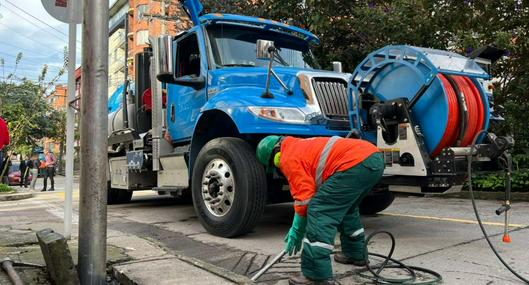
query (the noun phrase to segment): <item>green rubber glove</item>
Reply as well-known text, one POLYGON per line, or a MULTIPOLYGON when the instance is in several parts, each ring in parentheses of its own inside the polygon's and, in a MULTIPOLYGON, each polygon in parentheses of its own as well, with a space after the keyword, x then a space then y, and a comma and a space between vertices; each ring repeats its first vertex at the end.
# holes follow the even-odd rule
POLYGON ((306 232, 307 218, 303 217, 296 213, 293 222, 292 226, 287 234, 284 239, 286 243, 285 250, 289 256, 293 254, 297 254, 301 249, 302 241, 304 237, 306 232))

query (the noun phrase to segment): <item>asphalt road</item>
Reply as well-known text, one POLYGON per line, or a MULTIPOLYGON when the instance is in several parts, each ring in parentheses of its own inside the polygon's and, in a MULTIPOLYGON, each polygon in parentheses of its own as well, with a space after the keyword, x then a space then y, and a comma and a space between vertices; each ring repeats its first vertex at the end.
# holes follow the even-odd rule
MULTIPOLYGON (((396 250, 394 256, 407 264, 429 268, 441 273, 446 284, 520 284, 499 262, 488 247, 476 223, 469 200, 402 196, 397 198, 393 205, 381 214, 362 218, 368 234, 374 231, 383 230, 393 233, 397 240, 396 250)), ((289 227, 293 213, 291 204, 272 205, 266 208, 265 216, 253 232, 235 239, 226 239, 212 236, 205 232, 198 221, 191 205, 182 205, 169 198, 152 195, 142 196, 137 195, 130 204, 110 207, 109 212, 140 224, 150 226, 138 231, 138 235, 152 235, 163 246, 169 247, 174 246, 165 234, 156 237, 157 229, 182 234, 191 239, 209 245, 230 250, 238 258, 241 251, 255 259, 272 256, 278 253, 284 245, 283 238, 289 227)), ((508 262, 522 274, 529 277, 529 203, 514 203, 511 221, 511 235, 513 242, 509 244, 502 243, 503 218, 495 216, 494 211, 499 204, 494 201, 479 201, 479 206, 493 241, 508 262)), ((273 281, 285 278, 289 274, 298 270, 299 258, 293 257, 279 264, 269 271, 277 275, 264 276, 263 280, 273 281)), ((335 270, 342 284, 354 284, 365 280, 354 277, 353 268, 336 265, 335 270)), ((388 239, 382 237, 373 241, 369 246, 370 251, 384 253, 388 251, 388 239)), ((211 251, 188 252, 203 260, 211 260, 211 251)), ((226 264, 233 261, 225 257, 218 265, 237 269, 238 265, 226 264)), ((255 270, 250 269, 239 273, 250 273, 255 270)), ((253 260, 259 264, 262 260, 253 260)), ((238 262, 244 261, 244 256, 238 262)))
MULTIPOLYGON (((437 271, 443 276, 444 284, 522 284, 500 264, 488 247, 476 223, 469 200, 399 196, 390 208, 376 216, 363 217, 367 233, 383 230, 393 233, 397 240, 394 257, 403 260, 407 265, 421 266, 437 271)), ((241 274, 250 276, 284 247, 283 238, 289 228, 293 214, 292 204, 269 205, 262 220, 252 233, 233 239, 226 239, 209 235, 201 226, 190 204, 183 203, 168 196, 159 196, 153 192, 148 191, 135 193, 130 204, 108 206, 109 232, 113 230, 135 235, 155 243, 165 250, 194 257, 241 274)), ((499 251, 511 265, 523 275, 529 276, 529 203, 514 203, 511 221, 511 235, 513 242, 509 244, 501 243, 503 218, 493 214, 500 202, 492 201, 478 201, 488 231, 499 251)), ((269 284, 284 284, 289 275, 299 270, 299 257, 290 257, 275 266, 259 280, 269 284)), ((36 205, 41 203, 46 211, 57 217, 62 217, 62 192, 38 194, 31 202, 36 205)), ((340 284, 371 284, 366 280, 358 277, 356 268, 336 264, 334 269, 340 284)), ((372 252, 386 253, 389 247, 388 238, 379 237, 370 243, 369 248, 372 252)), ((74 210, 78 205, 78 193, 75 194, 74 210)))

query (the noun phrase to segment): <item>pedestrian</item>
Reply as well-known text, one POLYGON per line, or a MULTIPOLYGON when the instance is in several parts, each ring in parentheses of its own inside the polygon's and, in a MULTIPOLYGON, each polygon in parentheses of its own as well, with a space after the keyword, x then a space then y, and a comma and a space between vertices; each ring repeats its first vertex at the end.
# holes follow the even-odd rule
POLYGON ((38 178, 40 162, 37 155, 33 155, 32 159, 31 159, 29 164, 31 176, 32 177, 30 185, 30 190, 35 190, 35 186, 38 178))
POLYGON ((20 162, 20 168, 19 166, 20 172, 20 187, 28 188, 27 187, 29 183, 29 181, 28 181, 30 166, 29 168, 30 161, 27 155, 23 155, 24 159, 21 159, 20 162))
POLYGON ((301 255, 301 272, 289 278, 289 284, 334 284, 332 266, 330 255, 333 250, 336 233, 340 232, 342 252, 335 254, 334 260, 340 263, 364 266, 368 263, 364 231, 359 212, 359 204, 365 196, 380 179, 384 169, 384 159, 378 148, 369 142, 363 140, 334 137, 320 137, 304 139, 291 137, 267 136, 259 143, 257 149, 257 157, 266 167, 268 173, 273 172, 274 166, 279 168, 288 181, 294 201, 295 214, 292 226, 285 238, 286 244, 285 250, 289 255, 296 254, 303 247, 301 255))
POLYGON ((55 170, 56 158, 52 151, 50 149, 46 149, 45 159, 44 163, 45 167, 44 176, 44 182, 43 189, 40 191, 47 191, 47 182, 47 181, 49 177, 51 183, 51 187, 48 191, 54 191, 54 180, 55 170))

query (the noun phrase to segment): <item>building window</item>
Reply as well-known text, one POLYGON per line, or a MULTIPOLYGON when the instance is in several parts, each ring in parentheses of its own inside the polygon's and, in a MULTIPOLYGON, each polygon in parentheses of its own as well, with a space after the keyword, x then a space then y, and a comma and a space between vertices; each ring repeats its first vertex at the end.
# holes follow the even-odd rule
POLYGON ((136 10, 137 20, 140 21, 144 19, 144 14, 149 12, 149 5, 145 5, 147 4, 143 5, 138 5, 136 10))
POLYGON ((149 31, 147 30, 141 30, 136 33, 136 45, 140 46, 143 45, 147 45, 149 41, 149 31))

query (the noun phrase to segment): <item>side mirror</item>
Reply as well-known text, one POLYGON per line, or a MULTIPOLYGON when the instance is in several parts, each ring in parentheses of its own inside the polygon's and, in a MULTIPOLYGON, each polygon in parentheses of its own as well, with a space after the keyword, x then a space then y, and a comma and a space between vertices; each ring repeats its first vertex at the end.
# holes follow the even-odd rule
POLYGON ((176 84, 184 86, 191 87, 197 90, 202 89, 205 85, 205 80, 204 76, 193 77, 189 76, 184 76, 174 79, 172 77, 171 81, 176 84))
POLYGON ((262 60, 267 60, 271 59, 273 55, 273 51, 275 51, 275 46, 273 41, 258 39, 256 45, 256 58, 262 60))
POLYGON ((159 81, 169 83, 174 80, 174 75, 173 52, 173 40, 172 36, 168 35, 162 35, 157 39, 153 45, 153 51, 158 54, 156 63, 158 72, 156 76, 159 81))

